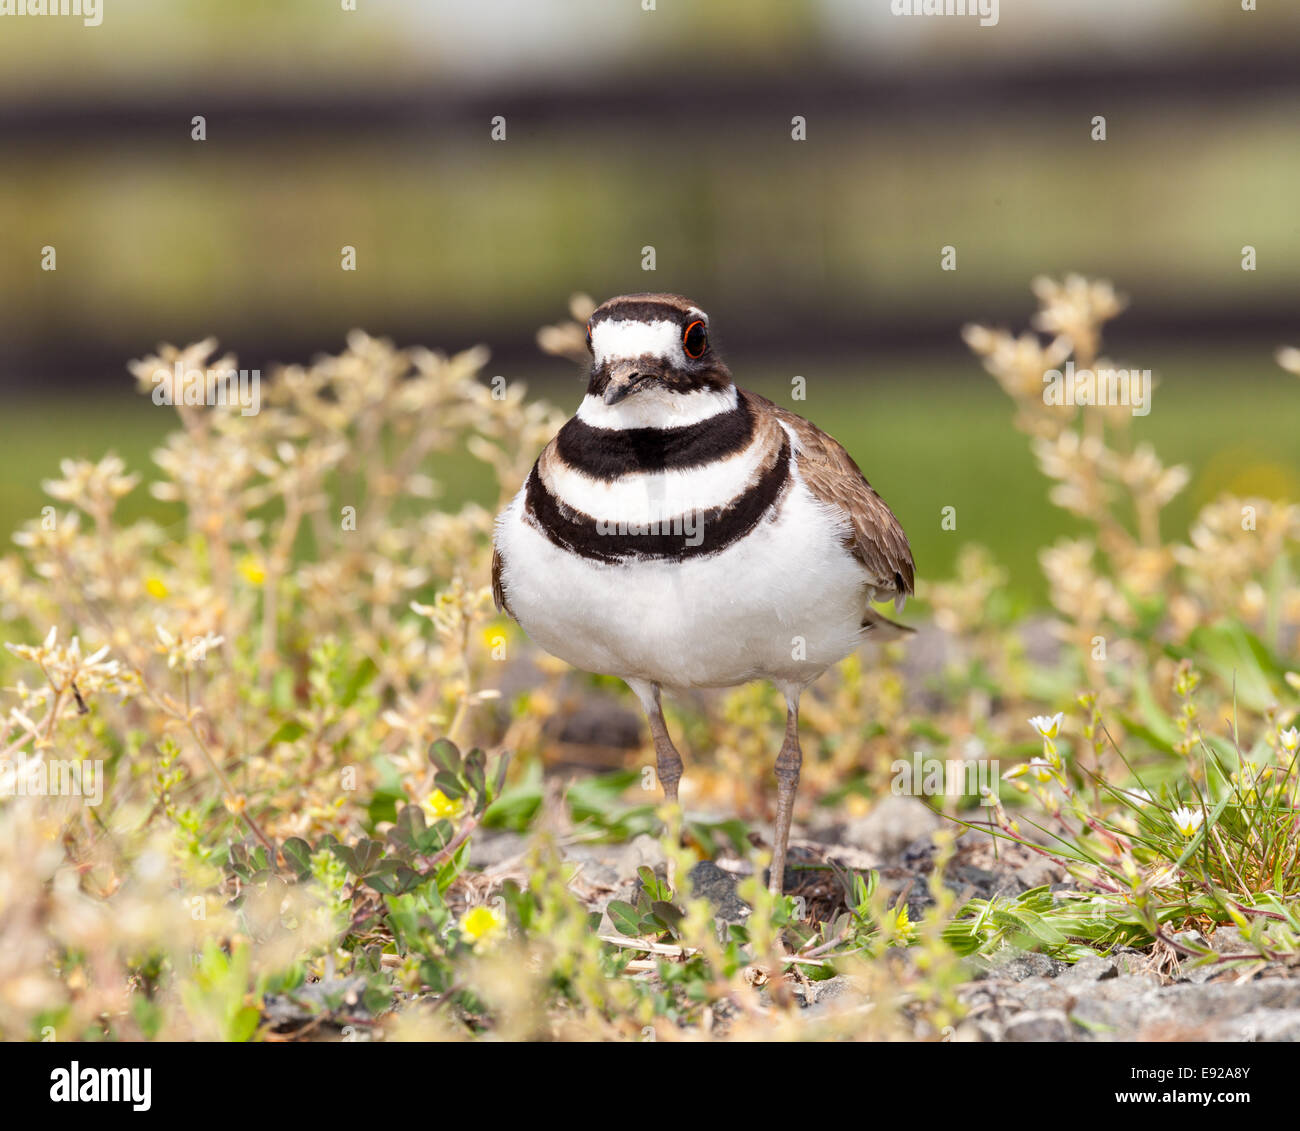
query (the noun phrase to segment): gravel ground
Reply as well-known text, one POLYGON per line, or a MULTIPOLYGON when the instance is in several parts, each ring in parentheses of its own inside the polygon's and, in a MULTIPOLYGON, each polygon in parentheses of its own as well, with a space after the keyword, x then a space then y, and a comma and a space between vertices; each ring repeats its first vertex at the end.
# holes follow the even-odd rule
MULTIPOLYGON (((1300 1041, 1300 964, 1245 962, 1209 967, 1180 965, 1176 954, 1163 947, 1144 951, 1125 948, 1070 964, 1039 954, 1004 949, 990 961, 971 961, 971 979, 959 992, 968 1012, 952 1039, 970 1041, 1300 1041)), ((793 838, 787 891, 807 897, 813 915, 829 914, 839 898, 837 884, 826 870, 799 869, 799 863, 833 861, 849 868, 878 868, 881 882, 891 893, 904 893, 914 918, 931 902, 927 884, 933 857, 932 834, 942 821, 914 798, 892 797, 882 800, 867 817, 793 838)), ((1070 886, 1061 870, 1031 851, 1002 841, 995 856, 990 838, 969 832, 960 838, 945 881, 964 898, 1010 897, 1042 885, 1070 886)), ((636 869, 645 864, 662 871, 664 858, 657 840, 644 835, 624 845, 571 845, 562 851, 581 866, 573 887, 593 908, 603 910, 612 899, 634 901, 637 889, 636 869)), ((719 921, 742 922, 749 910, 735 891, 744 866, 737 860, 698 863, 690 874, 697 892, 712 900, 719 921)), ((512 834, 491 834, 475 843, 471 862, 500 877, 519 873, 524 840, 512 834)), ((861 1007, 865 998, 847 976, 794 989, 813 1016, 825 1010, 861 1007)), ((1192 940, 1227 956, 1245 950, 1236 929, 1219 927, 1209 939, 1197 934, 1192 940)), ((605 917, 600 933, 617 933, 605 917)))

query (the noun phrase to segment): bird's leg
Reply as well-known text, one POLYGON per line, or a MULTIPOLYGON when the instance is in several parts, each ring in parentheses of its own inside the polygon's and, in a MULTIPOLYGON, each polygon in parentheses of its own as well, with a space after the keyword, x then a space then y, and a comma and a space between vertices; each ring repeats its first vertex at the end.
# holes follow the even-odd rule
POLYGON ((659 685, 647 682, 628 680, 629 685, 637 695, 648 719, 657 757, 657 773, 667 801, 674 802, 678 801, 678 786, 683 770, 682 760, 669 735, 662 712, 659 685))
POLYGON ((787 722, 784 740, 776 761, 775 771, 778 783, 777 819, 770 873, 769 890, 776 895, 782 894, 789 836, 802 759, 798 733, 798 719, 799 689, 788 689, 785 693, 787 704, 787 722))

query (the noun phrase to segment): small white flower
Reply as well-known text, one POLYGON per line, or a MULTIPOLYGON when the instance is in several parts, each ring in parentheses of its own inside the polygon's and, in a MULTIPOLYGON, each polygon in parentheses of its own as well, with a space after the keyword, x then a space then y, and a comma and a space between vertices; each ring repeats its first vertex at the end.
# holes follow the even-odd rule
POLYGON ((1202 823, 1204 816, 1204 811, 1199 809, 1193 810, 1185 807, 1181 807, 1174 810, 1171 815, 1172 821, 1184 837, 1190 838, 1195 835, 1202 823))
POLYGON ((1294 726, 1279 732, 1279 737, 1282 747, 1287 753, 1294 754, 1300 749, 1300 729, 1294 726))
POLYGON ((156 632, 161 646, 159 651, 167 656, 168 667, 173 670, 192 671, 206 660, 209 651, 224 643, 224 637, 216 635, 210 632, 194 636, 187 640, 179 639, 162 626, 155 624, 156 632))
POLYGON ((1042 738, 1050 740, 1057 737, 1064 718, 1063 713, 1058 713, 1053 716, 1035 716, 1028 720, 1042 738))
POLYGON ((209 633, 193 638, 184 652, 184 658, 190 666, 196 666, 204 662, 209 650, 219 646, 224 642, 224 637, 209 633))

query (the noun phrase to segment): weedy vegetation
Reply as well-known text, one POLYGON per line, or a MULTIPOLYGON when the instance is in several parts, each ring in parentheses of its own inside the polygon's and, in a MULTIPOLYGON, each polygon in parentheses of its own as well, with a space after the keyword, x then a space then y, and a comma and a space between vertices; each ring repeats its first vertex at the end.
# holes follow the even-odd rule
MULTIPOLYGON (((0 1035, 7 1039, 455 1039, 943 1038, 962 1016, 956 988, 1006 947, 1036 948, 1067 960, 1128 945, 1183 963, 1229 961, 1188 934, 1235 926, 1246 945, 1230 962, 1289 961, 1300 946, 1299 665, 1300 506, 1266 499, 1218 498, 1183 533, 1165 530, 1160 513, 1188 479, 1135 439, 1130 409, 1045 404, 1043 372, 1064 366, 1105 368, 1102 329, 1124 303, 1105 282, 1038 280, 1033 333, 967 327, 965 340, 1008 395, 1056 503, 1076 517, 1084 533, 1041 550, 1054 608, 1031 623, 1013 613, 993 549, 967 544, 951 578, 924 578, 911 619, 937 647, 923 665, 897 644, 847 658, 804 698, 803 822, 822 823, 866 814, 908 756, 999 761, 998 789, 926 799, 946 816, 924 892, 892 890, 876 871, 820 863, 816 899, 769 897, 762 883, 773 735, 781 730, 780 698, 759 685, 672 707, 691 754, 685 817, 643 787, 651 753, 615 772, 577 778, 553 767, 551 721, 584 696, 615 693, 616 682, 583 676, 540 654, 493 607, 488 583, 491 511, 439 506, 438 459, 467 453, 508 499, 563 415, 481 379, 484 351, 449 357, 353 334, 341 356, 282 370, 265 386, 260 414, 177 404, 178 425, 148 474, 108 455, 96 463, 69 460, 0 569, 6 704, 0 722, 0 1035), (1015 896, 973 899, 946 876, 954 858, 973 842, 1043 858, 1062 880, 1015 896), (573 846, 614 851, 649 835, 663 850, 616 898, 594 899, 573 846), (690 879, 699 859, 729 860, 750 915, 724 922, 690 879), (811 987, 842 974, 859 990, 853 1009, 803 1011, 811 987), (512 833, 519 849, 506 868, 471 863, 474 843, 512 833), (165 519, 120 520, 118 502, 139 489, 167 504, 165 519)), ((142 389, 159 367, 234 367, 206 342, 136 363, 142 389)), ((539 338, 552 353, 580 352, 584 299, 539 338)), ((1283 350, 1278 361, 1300 374, 1300 351, 1283 350)))

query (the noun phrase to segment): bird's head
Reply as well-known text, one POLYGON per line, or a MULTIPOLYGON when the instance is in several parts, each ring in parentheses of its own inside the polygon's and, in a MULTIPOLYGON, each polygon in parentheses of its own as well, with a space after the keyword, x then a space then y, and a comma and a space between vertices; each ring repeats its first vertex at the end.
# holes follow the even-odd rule
POLYGON ((684 399, 702 393, 729 394, 733 381, 727 368, 715 354, 710 339, 708 314, 680 295, 647 293, 621 296, 608 300, 595 310, 587 325, 587 346, 592 355, 588 399, 609 407, 628 401, 639 410, 658 409, 669 415, 680 409, 684 399))

